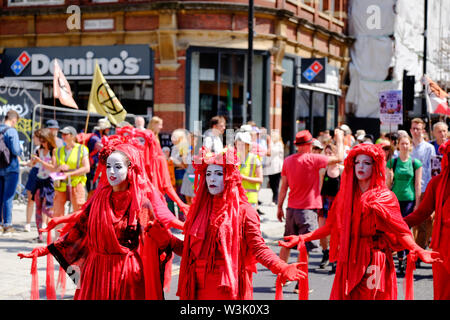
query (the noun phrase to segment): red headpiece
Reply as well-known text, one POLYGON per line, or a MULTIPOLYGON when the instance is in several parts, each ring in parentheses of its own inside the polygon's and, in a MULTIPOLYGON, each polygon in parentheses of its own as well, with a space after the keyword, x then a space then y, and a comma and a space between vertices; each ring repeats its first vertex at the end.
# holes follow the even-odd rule
POLYGON ((163 191, 164 187, 170 179, 168 170, 164 154, 158 141, 153 133, 149 130, 135 128, 130 126, 125 126, 127 127, 117 128, 117 134, 126 137, 127 139, 132 138, 138 139, 144 147, 144 165, 147 175, 154 186, 157 186, 160 191, 163 191))
POLYGON ((102 139, 103 147, 99 154, 99 161, 95 177, 95 179, 100 176, 99 186, 96 191, 96 193, 101 192, 101 190, 110 186, 106 174, 106 162, 108 157, 115 151, 119 151, 125 154, 130 161, 130 165, 128 169, 128 180, 132 198, 130 210, 130 221, 135 224, 135 219, 141 210, 147 192, 151 191, 149 180, 144 169, 144 163, 142 155, 144 149, 138 139, 116 135, 104 136, 102 139))

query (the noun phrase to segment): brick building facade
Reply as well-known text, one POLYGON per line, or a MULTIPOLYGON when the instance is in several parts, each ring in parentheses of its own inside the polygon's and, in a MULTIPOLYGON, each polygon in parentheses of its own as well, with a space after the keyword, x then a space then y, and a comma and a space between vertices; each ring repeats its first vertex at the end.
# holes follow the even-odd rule
MULTIPOLYGON (((72 47, 88 47, 97 58, 96 46, 120 46, 147 45, 150 50, 151 62, 147 77, 134 78, 130 76, 117 77, 105 76, 116 94, 130 113, 159 115, 164 121, 164 131, 182 127, 192 130, 195 121, 206 121, 213 115, 222 113, 232 118, 228 127, 238 127, 244 120, 254 119, 258 125, 282 130, 284 140, 289 141, 295 131, 304 128, 317 132, 334 126, 344 117, 345 81, 351 39, 346 34, 347 0, 255 0, 253 86, 254 93, 252 114, 246 114, 248 22, 248 0, 210 1, 177 1, 75 0, 0 0, 0 53, 6 54, 10 48, 48 48, 48 57, 53 47, 64 47, 69 56, 72 47), (327 84, 303 84, 298 80, 301 58, 323 58, 327 59, 327 84), (74 22, 80 16, 80 28, 69 29, 69 24, 74 22)), ((71 75, 64 70, 81 108, 86 108, 90 85, 87 79, 71 75)), ((51 98, 51 79, 35 78, 44 82, 44 102, 51 98)), ((3 65, 3 76, 8 76, 4 71, 10 67, 3 65)))

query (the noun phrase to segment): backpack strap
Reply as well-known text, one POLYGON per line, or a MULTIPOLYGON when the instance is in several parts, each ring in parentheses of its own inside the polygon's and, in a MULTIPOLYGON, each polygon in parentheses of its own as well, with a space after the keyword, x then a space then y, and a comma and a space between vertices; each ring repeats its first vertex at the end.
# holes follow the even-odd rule
POLYGON ((415 185, 415 176, 416 178, 415 174, 416 176, 415 170, 416 172, 415 162, 415 158, 411 157, 412 166, 413 170, 413 181, 415 185))
POLYGON ((0 134, 4 135, 9 128, 10 130, 10 127, 6 126, 5 127, 1 132, 0 130, 0 134))
POLYGON ((391 188, 392 189, 394 185, 395 175, 395 171, 397 164, 398 158, 394 158, 393 161, 392 169, 393 171, 392 183, 391 188))

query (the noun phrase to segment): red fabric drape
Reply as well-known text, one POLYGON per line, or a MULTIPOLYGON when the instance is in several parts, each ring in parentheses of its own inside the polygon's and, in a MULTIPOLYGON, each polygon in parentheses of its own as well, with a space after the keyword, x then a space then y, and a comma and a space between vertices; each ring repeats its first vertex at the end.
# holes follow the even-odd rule
MULTIPOLYGON (((385 166, 384 153, 379 145, 359 144, 352 149, 345 160, 345 168, 342 176, 340 189, 330 211, 327 224, 331 224, 330 253, 330 261, 337 261, 337 269, 330 299, 396 299, 397 295, 395 269, 393 265, 391 250, 397 250, 404 249, 397 240, 398 236, 411 233, 401 216, 397 199, 387 188, 385 184, 385 166), (354 161, 358 154, 364 154, 370 156, 373 160, 373 168, 369 189, 362 193, 354 176, 354 161), (370 278, 372 270, 377 273, 377 286, 368 288, 365 283, 370 278)), ((411 296, 411 287, 406 286, 407 296, 411 296)))
POLYGON ((302 263, 300 267, 301 271, 303 271, 306 275, 304 279, 300 279, 299 282, 299 300, 308 300, 309 298, 309 293, 308 272, 308 255, 306 247, 304 242, 301 242, 298 247, 300 258, 299 262, 302 263))
POLYGON ((31 294, 30 299, 33 300, 39 300, 39 286, 38 282, 37 265, 37 256, 33 256, 32 260, 31 269, 32 281, 31 290, 31 294))
POLYGON ((212 271, 217 249, 223 254, 224 266, 221 276, 220 286, 224 288, 229 292, 231 299, 239 299, 240 292, 239 288, 243 275, 239 273, 239 250, 242 237, 241 226, 240 207, 241 203, 248 203, 240 183, 241 179, 238 167, 239 161, 234 150, 230 149, 218 155, 212 154, 203 149, 201 156, 194 159, 194 167, 196 176, 195 187, 197 194, 193 201, 185 225, 185 233, 184 248, 181 263, 178 289, 177 294, 182 299, 195 299, 195 276, 196 272, 195 261, 202 251, 206 260, 205 273, 212 271), (223 165, 224 184, 225 188, 222 196, 214 197, 208 193, 205 177, 206 168, 211 164, 223 165))
MULTIPOLYGON (((46 281, 46 290, 47 300, 56 300, 55 282, 54 279, 54 265, 53 256, 48 254, 47 257, 46 281)), ((52 232, 48 232, 47 237, 47 245, 51 244, 52 242, 52 232)))

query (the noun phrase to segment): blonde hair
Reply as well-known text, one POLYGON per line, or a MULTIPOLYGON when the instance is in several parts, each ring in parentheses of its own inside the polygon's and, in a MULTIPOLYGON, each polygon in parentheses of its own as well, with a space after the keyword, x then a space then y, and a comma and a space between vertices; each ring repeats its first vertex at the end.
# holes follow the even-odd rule
POLYGON ((157 116, 153 116, 149 122, 147 128, 148 129, 152 130, 153 126, 157 124, 162 124, 163 122, 162 118, 161 118, 157 116))
POLYGON ((279 131, 280 130, 274 129, 271 132, 270 136, 271 138, 273 143, 281 142, 283 145, 283 142, 281 138, 281 135, 279 131))
POLYGON ((172 136, 173 141, 176 141, 179 148, 179 152, 181 156, 188 154, 189 144, 187 137, 187 134, 185 129, 175 129, 172 133, 171 138, 172 136))

